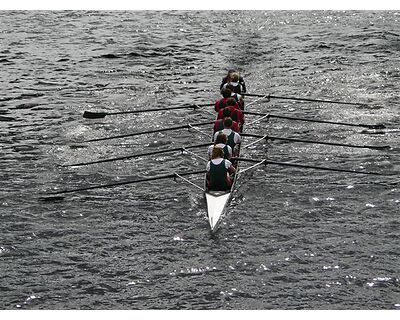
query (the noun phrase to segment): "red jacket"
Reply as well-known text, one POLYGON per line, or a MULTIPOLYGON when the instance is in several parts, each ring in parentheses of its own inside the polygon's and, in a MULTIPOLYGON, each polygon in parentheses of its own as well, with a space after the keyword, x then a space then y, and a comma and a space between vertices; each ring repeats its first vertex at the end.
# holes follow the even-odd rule
MULTIPOLYGON (((232 120, 243 125, 244 121, 244 116, 242 111, 238 108, 231 108, 231 116, 232 120)), ((218 113, 217 119, 223 119, 224 116, 223 115, 224 109, 220 109, 218 113)))
MULTIPOLYGON (((226 101, 230 98, 224 98, 217 100, 215 104, 215 111, 218 112, 226 106, 226 101), (225 106, 223 107, 221 107, 221 104, 225 106)), ((238 103, 237 102, 234 106, 235 108, 240 109, 240 107, 238 103)))

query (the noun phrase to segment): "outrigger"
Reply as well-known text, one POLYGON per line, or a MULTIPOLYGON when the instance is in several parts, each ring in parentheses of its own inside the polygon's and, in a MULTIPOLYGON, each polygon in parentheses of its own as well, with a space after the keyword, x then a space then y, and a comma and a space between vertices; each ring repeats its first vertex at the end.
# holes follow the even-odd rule
MULTIPOLYGON (((63 194, 71 193, 102 188, 109 188, 118 186, 165 179, 180 179, 201 190, 204 194, 207 211, 208 222, 212 233, 216 232, 228 210, 234 194, 239 177, 245 172, 263 164, 333 171, 377 175, 384 175, 381 173, 350 170, 346 169, 322 167, 302 164, 271 161, 267 159, 251 159, 242 157, 238 154, 232 160, 236 170, 230 189, 225 191, 216 191, 208 190, 206 181, 203 189, 185 177, 194 175, 205 174, 205 170, 174 172, 168 174, 111 183, 64 190, 47 193, 38 199, 45 201, 63 200, 63 194), (256 163, 240 171, 239 162, 247 162, 256 163)), ((59 165, 62 167, 73 167, 98 163, 130 159, 157 154, 180 151, 185 152, 202 159, 207 162, 208 160, 188 150, 207 146, 212 142, 174 148, 170 148, 136 154, 132 154, 114 158, 96 160, 96 161, 59 165)), ((248 115, 259 116, 259 118, 247 124, 247 127, 254 123, 275 118, 293 121, 300 121, 319 122, 329 124, 353 126, 363 127, 369 129, 385 129, 385 126, 381 124, 354 124, 314 119, 298 118, 291 116, 269 114, 245 111, 244 114, 248 115)), ((259 138, 245 146, 240 147, 238 151, 242 151, 248 147, 257 143, 262 140, 283 140, 295 142, 310 143, 318 143, 329 145, 380 150, 390 149, 390 146, 377 146, 349 145, 330 142, 315 141, 271 136, 240 133, 243 137, 259 138)), ((153 112, 158 111, 163 112, 175 109, 191 109, 202 110, 213 113, 203 107, 212 106, 215 104, 197 104, 193 105, 181 106, 166 108, 156 108, 116 112, 100 112, 84 111, 83 117, 91 119, 103 118, 107 116, 131 113, 153 112)), ((193 129, 206 135, 209 135, 201 131, 196 127, 213 124, 213 120, 208 122, 194 123, 180 126, 150 130, 142 132, 136 132, 129 134, 94 139, 83 141, 86 143, 154 133, 175 130, 179 130, 184 128, 193 129)), ((246 96, 253 96, 259 98, 246 105, 246 110, 253 104, 261 100, 268 101, 272 98, 279 99, 287 99, 300 101, 347 104, 352 105, 365 105, 360 103, 315 99, 292 97, 286 97, 258 94, 243 94, 246 96)))

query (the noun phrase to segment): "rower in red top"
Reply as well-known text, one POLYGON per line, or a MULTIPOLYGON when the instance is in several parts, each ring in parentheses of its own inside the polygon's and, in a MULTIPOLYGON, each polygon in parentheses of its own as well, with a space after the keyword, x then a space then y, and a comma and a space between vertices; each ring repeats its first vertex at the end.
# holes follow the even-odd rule
POLYGON ((235 173, 237 169, 235 169, 230 161, 224 158, 224 153, 222 149, 215 147, 212 152, 211 160, 207 164, 206 168, 207 174, 207 187, 211 190, 218 191, 222 191, 229 190, 232 185, 233 180, 228 173, 235 173))
POLYGON ((228 117, 232 119, 232 130, 236 132, 240 132, 240 124, 235 120, 233 120, 232 116, 237 116, 237 110, 239 109, 234 109, 231 107, 224 107, 226 108, 220 110, 218 114, 216 122, 215 122, 213 130, 215 135, 215 132, 220 131, 224 129, 224 119, 228 117))
POLYGON ((242 127, 244 123, 244 117, 243 113, 236 102, 234 98, 229 98, 227 101, 227 107, 230 107, 232 111, 231 116, 232 120, 238 122, 239 126, 242 127))
POLYGON ((213 141, 215 141, 217 137, 220 132, 224 133, 227 137, 227 144, 231 147, 233 151, 233 155, 236 156, 238 152, 238 146, 241 142, 241 135, 236 132, 232 130, 232 127, 233 123, 231 118, 225 118, 224 121, 224 129, 221 131, 215 133, 214 136, 213 141))
POLYGON ((240 107, 239 104, 234 97, 230 96, 232 97, 226 99, 226 102, 227 106, 230 106, 236 109, 239 109, 240 111, 240 107))
POLYGON ((223 97, 223 98, 216 101, 215 107, 215 111, 218 112, 219 112, 219 110, 224 108, 227 104, 227 99, 229 99, 232 95, 232 91, 229 89, 224 89, 220 91, 222 92, 221 93, 223 97))

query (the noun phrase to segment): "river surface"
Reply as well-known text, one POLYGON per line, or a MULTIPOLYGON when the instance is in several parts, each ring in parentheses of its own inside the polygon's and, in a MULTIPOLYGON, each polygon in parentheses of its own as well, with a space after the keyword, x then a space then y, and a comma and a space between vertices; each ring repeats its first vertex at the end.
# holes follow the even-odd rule
MULTIPOLYGON (((83 141, 153 129, 213 120, 215 116, 204 111, 183 110, 107 116, 101 119, 86 119, 81 116, 85 110, 110 112, 214 102, 219 96, 220 81, 229 68, 237 68, 245 78, 248 92, 365 103, 361 106, 275 99, 255 102, 247 110, 303 118, 363 124, 383 123, 391 130, 379 134, 363 133, 364 128, 277 119, 249 124, 258 117, 249 115, 244 132, 357 145, 391 145, 391 151, 280 141, 263 141, 242 151, 244 157, 316 166, 383 173, 399 173, 399 150, 400 12, 388 11, 200 11, 47 11, 0 11, 0 18, 0 153, 0 309, 262 309, 361 309, 400 310, 399 176, 358 174, 271 165, 257 167, 240 176, 228 215, 215 235, 210 235, 202 192, 182 181, 170 179, 69 193, 60 201, 39 201, 46 193, 137 179, 161 174, 205 169, 205 162, 191 155, 178 152, 84 166, 62 167, 64 165, 210 141, 207 135, 187 129, 93 142, 83 141)), ((203 175, 188 177, 199 186, 203 186, 203 175)), ((204 157, 207 148, 192 150, 204 157)), ((211 126, 198 128, 210 134, 211 126)), ((246 104, 255 101, 255 97, 246 97, 246 104)), ((256 139, 245 137, 244 145, 256 139)), ((252 164, 242 163, 242 169, 252 164)))

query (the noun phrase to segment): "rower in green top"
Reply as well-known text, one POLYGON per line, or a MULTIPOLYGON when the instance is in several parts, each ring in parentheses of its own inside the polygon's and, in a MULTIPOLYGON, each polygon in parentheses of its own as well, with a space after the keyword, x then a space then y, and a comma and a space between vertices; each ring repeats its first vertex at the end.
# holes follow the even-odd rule
POLYGON ((241 138, 240 134, 232 130, 233 120, 229 117, 228 117, 224 119, 224 129, 215 133, 213 139, 214 142, 217 138, 218 134, 221 133, 225 134, 227 137, 227 145, 228 145, 232 148, 233 152, 233 156, 237 156, 238 152, 238 147, 241 142, 241 138))
POLYGON ((228 159, 229 160, 232 156, 232 148, 228 145, 227 144, 227 136, 221 131, 216 138, 216 139, 213 145, 209 146, 208 151, 208 155, 210 160, 212 157, 212 152, 214 148, 221 148, 224 152, 224 159, 228 159))
POLYGON ((236 170, 230 161, 224 158, 224 153, 222 149, 215 147, 212 152, 212 156, 210 161, 207 164, 206 171, 207 169, 207 186, 209 190, 218 191, 224 191, 229 190, 232 185, 233 181, 229 173, 235 174, 236 170))

